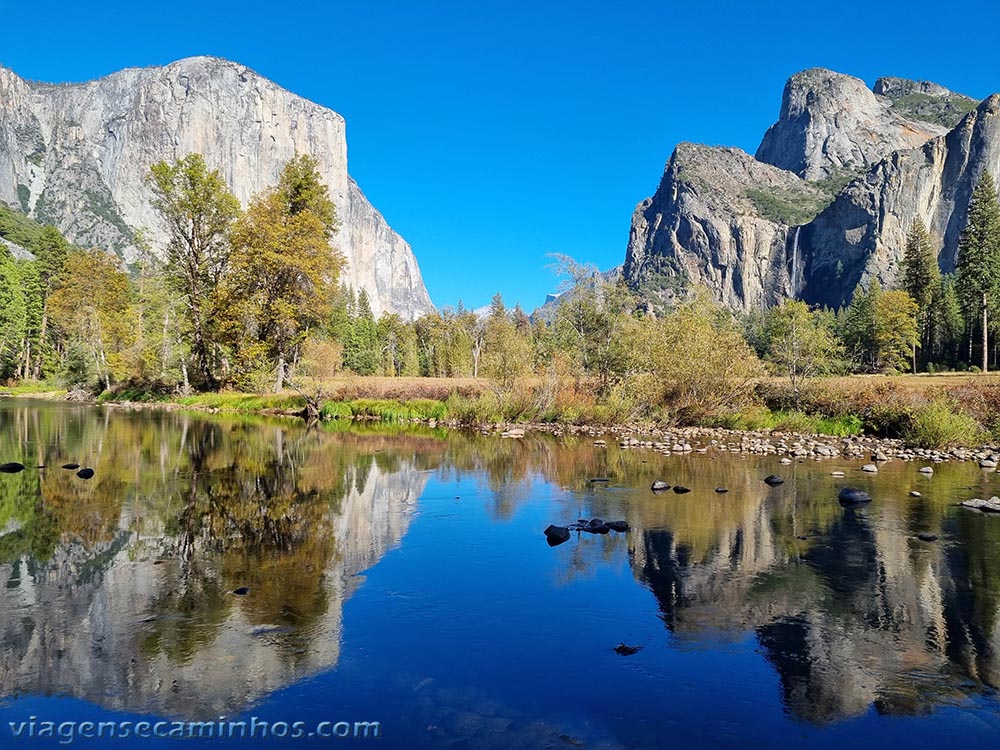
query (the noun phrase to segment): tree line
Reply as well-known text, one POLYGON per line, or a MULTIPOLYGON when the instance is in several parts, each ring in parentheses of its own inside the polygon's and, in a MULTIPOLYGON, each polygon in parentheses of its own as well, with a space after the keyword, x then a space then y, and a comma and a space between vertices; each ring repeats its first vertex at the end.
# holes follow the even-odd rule
POLYGON ((0 250, 0 378, 8 381, 58 377, 99 391, 134 383, 150 389, 279 391, 305 377, 323 380, 344 371, 360 375, 487 378, 501 401, 523 378, 557 379, 610 400, 628 392, 653 404, 674 400, 676 410, 691 409, 701 393, 723 401, 739 399, 738 386, 768 370, 786 375, 796 388, 812 376, 834 373, 951 369, 986 368, 996 358, 996 312, 1000 306, 1000 200, 990 174, 984 173, 971 198, 955 274, 941 274, 932 237, 918 219, 910 229, 901 266, 890 289, 876 282, 857 288, 850 303, 839 310, 814 309, 795 299, 769 310, 738 317, 697 292, 670 311, 654 316, 621 280, 607 280, 592 268, 561 256, 556 262, 570 289, 550 317, 534 320, 518 306, 508 308, 498 293, 484 316, 460 305, 408 321, 395 314, 374 315, 368 293, 351 289, 339 279, 345 261, 335 244, 340 221, 313 158, 301 155, 288 162, 276 184, 253 198, 244 211, 218 172, 209 169, 200 155, 194 154, 152 166, 148 178, 167 241, 155 252, 139 237, 140 254, 129 268, 104 250, 73 248, 54 227, 15 227, 15 235, 35 256, 34 260, 15 260, 6 249, 0 250))

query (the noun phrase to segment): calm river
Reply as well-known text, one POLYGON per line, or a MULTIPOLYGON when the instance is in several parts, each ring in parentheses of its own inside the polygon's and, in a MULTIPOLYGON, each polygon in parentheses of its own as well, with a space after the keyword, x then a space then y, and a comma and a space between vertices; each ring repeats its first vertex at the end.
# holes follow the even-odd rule
POLYGON ((875 476, 862 475, 859 463, 836 459, 779 466, 777 459, 720 454, 672 456, 594 445, 592 438, 500 438, 425 429, 306 427, 293 421, 156 411, 137 411, 0 399, 0 461, 28 464, 22 473, 0 473, 0 748, 378 748, 864 748, 994 747, 1000 733, 1000 519, 953 506, 958 500, 1000 494, 1000 480, 972 464, 940 464, 931 478, 917 473, 920 465, 892 461, 875 476), (574 532, 568 543, 549 548, 542 529, 594 517, 629 522, 629 532, 591 535, 574 532), (845 484, 870 490, 874 503, 845 511, 835 497, 845 484), (693 488, 688 495, 651 493, 654 478, 693 488), (90 480, 60 466, 69 462, 95 470, 90 480), (786 483, 771 489, 760 480, 774 472, 786 483), (639 649, 627 656, 614 651, 621 643, 639 649))

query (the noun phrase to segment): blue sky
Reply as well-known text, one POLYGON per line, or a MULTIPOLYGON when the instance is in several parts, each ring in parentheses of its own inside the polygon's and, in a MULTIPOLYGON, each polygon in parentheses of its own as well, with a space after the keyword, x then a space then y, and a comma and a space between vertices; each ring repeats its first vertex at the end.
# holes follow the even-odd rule
POLYGON ((276 2, 199 0, 140 3, 111 0, 96 3, 0 0, 4 31, 0 62, 27 78, 50 81, 83 81, 124 67, 163 64, 190 55, 211 54, 242 62, 287 88, 343 114, 347 120, 350 171, 374 204, 412 245, 435 304, 485 305, 496 291, 532 310, 556 284, 546 254, 558 252, 608 268, 623 261, 633 207, 654 191, 673 146, 683 140, 755 150, 763 131, 777 116, 784 80, 797 70, 822 65, 872 82, 882 74, 931 80, 978 98, 1000 89, 996 52, 1000 3, 857 2, 826 3, 709 1, 625 3, 606 2, 438 1, 276 2))

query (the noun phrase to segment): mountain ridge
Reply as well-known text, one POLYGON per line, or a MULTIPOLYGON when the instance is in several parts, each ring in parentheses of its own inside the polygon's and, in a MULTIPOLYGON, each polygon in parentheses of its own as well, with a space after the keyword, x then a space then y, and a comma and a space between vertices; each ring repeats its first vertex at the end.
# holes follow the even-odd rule
MULTIPOLYGON (((668 161, 656 192, 635 208, 625 260, 625 280, 634 288, 654 289, 654 303, 670 303, 678 288, 695 282, 710 289, 718 301, 736 310, 764 309, 792 296, 835 306, 847 302, 857 282, 892 284, 910 223, 919 214, 934 231, 939 229, 942 269, 953 269, 957 238, 954 226, 968 205, 941 197, 952 183, 942 173, 929 181, 916 164, 903 173, 889 169, 894 160, 956 137, 992 97, 979 102, 934 83, 889 77, 879 78, 870 90, 860 79, 816 67, 791 76, 785 86, 778 121, 767 130, 754 157, 739 149, 678 144, 668 161), (676 168, 694 154, 699 158, 685 171, 676 168), (937 193, 921 192, 924 181, 938 185, 937 193), (884 198, 891 194, 896 200, 887 208, 884 198), (877 176, 884 173, 896 174, 895 181, 877 176), (866 193, 864 185, 881 186, 866 193)), ((1000 152, 1000 129, 980 132, 956 145, 947 167, 954 172, 967 156, 974 162, 972 173, 981 167, 977 152, 1000 152)), ((938 172, 947 168, 940 158, 927 162, 938 172)), ((986 166, 1000 174, 1000 155, 986 166)))
POLYGON ((54 224, 74 243, 111 249, 128 259, 135 254, 135 229, 143 229, 154 248, 165 239, 145 179, 150 165, 159 159, 172 160, 191 152, 202 153, 211 168, 218 169, 244 206, 252 195, 275 183, 283 165, 297 153, 314 155, 343 225, 335 240, 348 262, 341 279, 351 286, 368 291, 374 313, 394 312, 409 320, 433 310, 413 251, 370 203, 348 173, 346 122, 340 114, 287 90, 244 65, 217 57, 199 55, 161 66, 128 68, 86 82, 57 84, 26 81, 7 68, 0 68, 0 200, 39 220, 54 224))

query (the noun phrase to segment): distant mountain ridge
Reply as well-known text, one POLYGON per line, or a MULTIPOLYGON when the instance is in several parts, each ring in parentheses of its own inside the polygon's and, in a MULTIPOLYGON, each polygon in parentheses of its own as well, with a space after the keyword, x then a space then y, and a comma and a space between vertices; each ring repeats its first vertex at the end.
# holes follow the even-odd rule
POLYGON ((354 288, 367 290, 374 313, 395 312, 408 319, 434 310, 411 248, 371 205, 348 173, 345 121, 339 114, 291 93, 240 64, 212 57, 193 57, 161 67, 123 70, 92 82, 60 85, 29 82, 0 67, 0 200, 38 220, 56 225, 73 243, 116 251, 127 258, 134 254, 134 230, 143 229, 155 250, 165 236, 153 209, 145 179, 150 164, 196 152, 203 154, 210 167, 219 170, 242 203, 276 181, 282 166, 297 153, 315 156, 343 224, 335 242, 349 261, 342 278, 354 288))
POLYGON ((651 291, 662 302, 669 302, 681 288, 693 283, 709 288, 720 302, 741 311, 773 306, 789 296, 834 306, 847 302, 856 285, 877 278, 884 284, 893 284, 910 225, 917 216, 925 221, 940 248, 940 264, 945 271, 953 268, 971 189, 984 168, 1000 176, 1000 133, 996 124, 997 96, 980 102, 933 83, 888 77, 879 79, 871 90, 857 78, 818 68, 792 75, 785 87, 778 121, 767 130, 754 157, 740 150, 683 143, 676 147, 655 194, 641 203, 634 212, 624 267, 625 280, 633 287, 651 291))

